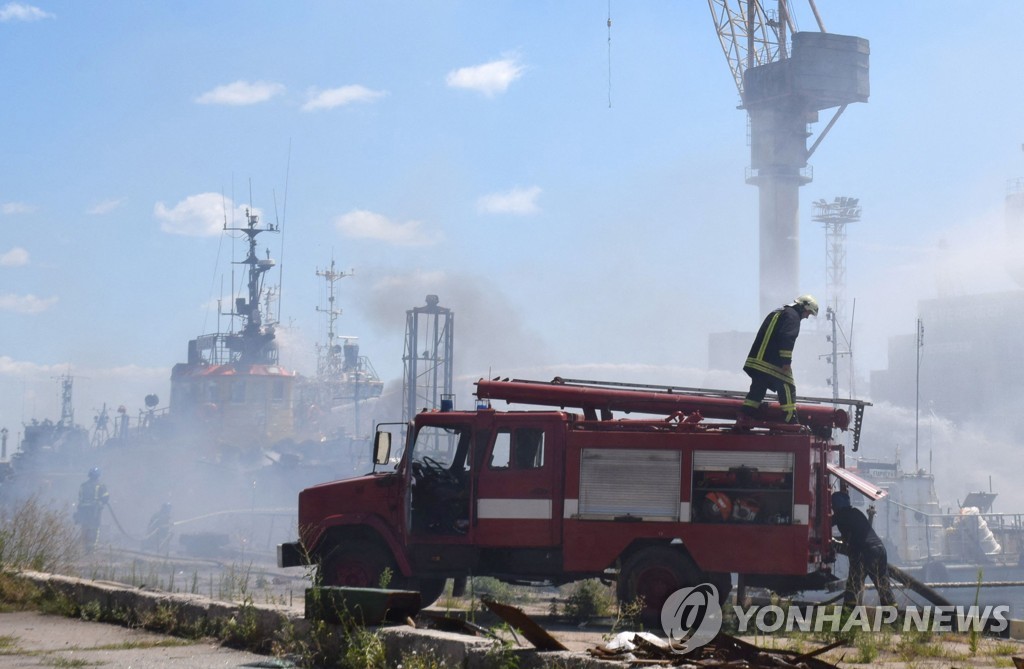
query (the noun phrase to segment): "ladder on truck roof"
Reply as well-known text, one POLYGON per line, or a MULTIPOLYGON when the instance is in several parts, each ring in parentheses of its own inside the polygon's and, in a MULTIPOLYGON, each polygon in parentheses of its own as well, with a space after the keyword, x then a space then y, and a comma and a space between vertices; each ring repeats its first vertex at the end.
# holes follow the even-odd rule
MULTIPOLYGON (((505 379, 481 380, 477 382, 477 397, 481 399, 497 399, 512 403, 581 408, 588 419, 611 420, 613 411, 634 412, 665 415, 699 413, 701 417, 722 420, 735 420, 740 410, 745 392, 676 386, 555 378, 551 381, 505 379)), ((813 430, 826 429, 852 430, 854 450, 858 449, 864 408, 872 403, 861 400, 806 397, 798 397, 797 413, 802 423, 813 430), (851 411, 843 410, 836 405, 847 406, 851 411), (850 412, 854 417, 851 425, 850 412)), ((768 421, 781 421, 782 413, 778 406, 770 406, 762 411, 768 421)))

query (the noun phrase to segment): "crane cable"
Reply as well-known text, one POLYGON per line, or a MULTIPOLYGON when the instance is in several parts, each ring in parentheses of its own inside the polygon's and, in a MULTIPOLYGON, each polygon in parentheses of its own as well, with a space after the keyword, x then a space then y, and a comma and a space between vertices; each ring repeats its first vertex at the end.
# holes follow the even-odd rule
POLYGON ((608 107, 612 108, 611 89, 611 28, 612 24, 611 13, 611 0, 608 0, 608 12, 607 23, 608 35, 607 39, 608 45, 608 107))

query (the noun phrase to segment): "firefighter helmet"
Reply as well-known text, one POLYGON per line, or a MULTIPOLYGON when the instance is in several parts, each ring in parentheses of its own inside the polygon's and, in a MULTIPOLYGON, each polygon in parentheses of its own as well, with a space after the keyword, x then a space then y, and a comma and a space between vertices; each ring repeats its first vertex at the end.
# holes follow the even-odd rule
POLYGON ((849 495, 846 492, 839 491, 832 493, 831 499, 831 503, 833 510, 838 510, 844 508, 850 507, 851 503, 849 495))
POLYGON ((817 300, 811 294, 805 294, 796 298, 793 303, 793 306, 798 306, 812 315, 816 317, 818 313, 819 309, 817 300))
POLYGON ((100 471, 99 467, 94 467, 89 470, 88 475, 89 479, 98 479, 100 476, 100 471))
POLYGON ((705 513, 708 519, 727 521, 731 517, 733 509, 733 505, 731 500, 728 495, 720 492, 710 492, 705 495, 705 513))

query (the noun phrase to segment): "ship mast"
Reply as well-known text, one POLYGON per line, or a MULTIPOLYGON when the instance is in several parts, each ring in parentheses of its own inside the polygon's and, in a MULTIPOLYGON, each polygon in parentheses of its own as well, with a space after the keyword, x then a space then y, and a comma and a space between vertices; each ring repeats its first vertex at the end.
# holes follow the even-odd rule
POLYGON ((327 309, 317 307, 316 311, 327 314, 327 346, 318 346, 318 376, 322 379, 336 379, 343 370, 342 353, 341 348, 334 343, 336 336, 334 325, 337 319, 342 313, 341 309, 336 308, 334 285, 340 279, 353 274, 353 269, 346 273, 335 270, 335 262, 332 257, 329 270, 316 270, 316 275, 324 278, 327 285, 327 309))
POLYGON ((263 289, 264 274, 275 266, 268 249, 266 258, 261 259, 257 257, 256 247, 258 235, 264 232, 277 232, 278 228, 271 223, 265 228, 258 227, 259 221, 258 215, 246 209, 247 226, 240 228, 231 228, 225 223, 224 230, 244 233, 248 238, 248 252, 245 259, 234 263, 248 266, 248 297, 239 297, 235 298, 234 311, 229 315, 243 318, 243 326, 239 334, 229 337, 229 349, 238 356, 237 361, 244 364, 275 364, 277 360, 277 349, 272 344, 275 337, 273 322, 264 323, 260 307, 261 296, 263 289))

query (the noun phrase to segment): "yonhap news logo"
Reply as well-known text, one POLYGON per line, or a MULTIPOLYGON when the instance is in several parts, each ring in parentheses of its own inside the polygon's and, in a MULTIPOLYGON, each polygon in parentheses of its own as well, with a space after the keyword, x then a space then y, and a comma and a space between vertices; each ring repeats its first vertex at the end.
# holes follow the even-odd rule
POLYGON ((673 646, 680 646, 675 651, 684 654, 701 647, 712 641, 722 628, 722 612, 717 587, 707 582, 696 586, 678 590, 670 595, 663 605, 661 613, 661 622, 666 635, 673 646))
MULTIPOLYGON (((1002 632, 1009 627, 1010 607, 1005 605, 987 606, 907 606, 901 609, 894 606, 865 607, 860 605, 850 608, 834 605, 772 606, 731 607, 739 634, 769 634, 795 631, 845 633, 852 631, 880 632, 882 627, 900 629, 904 632, 1002 632)), ((676 652, 686 654, 711 642, 723 627, 723 613, 717 588, 713 584, 703 583, 696 586, 679 589, 669 596, 661 609, 661 623, 667 637, 676 652)))

